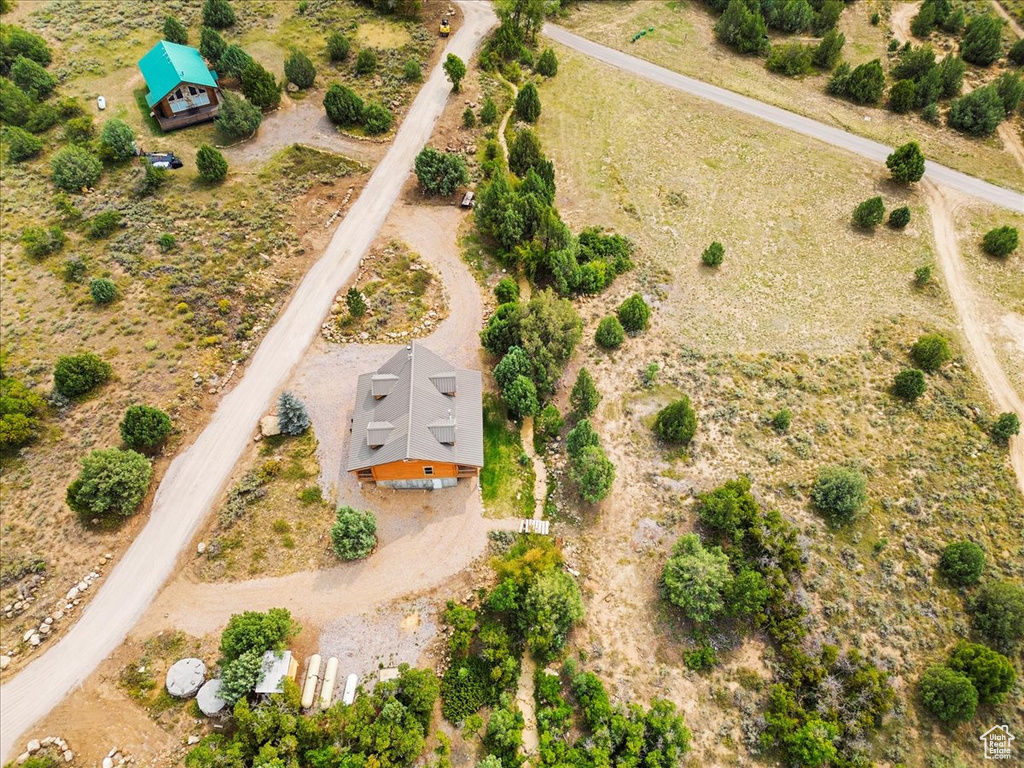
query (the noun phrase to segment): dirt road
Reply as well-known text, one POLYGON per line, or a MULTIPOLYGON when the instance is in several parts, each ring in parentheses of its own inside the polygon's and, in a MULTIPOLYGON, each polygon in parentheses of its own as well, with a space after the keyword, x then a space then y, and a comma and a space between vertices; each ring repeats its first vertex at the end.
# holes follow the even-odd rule
POLYGON ((1005 9, 998 0, 991 0, 991 4, 999 16, 1006 20, 1012 30, 1014 31, 1018 38, 1024 38, 1024 29, 1005 9))
MULTIPOLYGON (((450 85, 438 65, 419 92, 390 149, 372 175, 363 192, 336 231, 327 251, 306 275, 289 304, 254 355, 242 380, 221 402, 210 423, 194 444, 175 459, 156 493, 150 519, 73 629, 60 641, 0 688, 0 755, 9 760, 21 734, 56 705, 123 641, 174 569, 178 556, 210 509, 276 393, 315 338, 338 290, 343 286, 376 235, 409 174, 413 159, 428 139, 448 99, 450 85)), ((489 5, 463 1, 464 24, 451 38, 445 50, 468 60, 496 19, 489 5)))
MULTIPOLYGON (((924 188, 933 227, 937 260, 945 279, 946 286, 961 322, 963 332, 978 370, 990 391, 999 411, 1012 411, 1024 417, 1024 401, 1014 388, 1000 364, 986 330, 985 323, 977 310, 978 304, 959 252, 953 217, 956 205, 948 192, 931 182, 925 182, 924 188)), ((1017 479, 1018 488, 1024 495, 1024 437, 1019 436, 1011 440, 1010 457, 1017 479)))
POLYGON ((912 35, 910 28, 911 22, 918 12, 921 4, 919 1, 912 3, 903 3, 897 6, 891 11, 890 22, 894 37, 902 44, 910 40, 912 35))
MULTIPOLYGON (((842 130, 677 73, 636 57, 589 40, 556 25, 544 24, 544 34, 550 39, 609 65, 667 86, 742 112, 883 164, 893 150, 883 144, 848 133, 842 130)), ((926 167, 926 178, 955 190, 1018 212, 1024 211, 1024 194, 1005 189, 927 160, 926 167)))

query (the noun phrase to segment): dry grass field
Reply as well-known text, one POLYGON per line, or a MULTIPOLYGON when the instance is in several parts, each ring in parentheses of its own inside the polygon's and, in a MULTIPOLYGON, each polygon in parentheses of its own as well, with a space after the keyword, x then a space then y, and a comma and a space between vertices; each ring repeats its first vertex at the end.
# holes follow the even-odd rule
POLYGON ((559 208, 576 228, 601 223, 634 236, 643 257, 637 274, 677 344, 705 345, 736 350, 802 350, 823 354, 849 347, 878 319, 900 314, 921 320, 952 321, 950 305, 929 293, 910 291, 914 268, 931 261, 931 230, 925 209, 914 193, 888 183, 882 168, 855 156, 821 147, 774 127, 587 62, 561 48, 559 74, 540 89, 544 110, 539 127, 543 146, 556 162, 559 208), (855 229, 849 221, 855 205, 873 195, 883 195, 889 208, 909 204, 914 218, 903 232, 881 226, 872 234, 855 229), (724 265, 713 271, 701 265, 700 255, 713 239, 725 246, 724 265))
MULTIPOLYGON (((714 39, 715 16, 699 3, 642 1, 583 3, 562 23, 579 34, 681 73, 775 105, 893 146, 917 139, 928 158, 1010 188, 1024 189, 1024 171, 1004 148, 997 135, 985 140, 969 139, 944 126, 933 126, 916 115, 897 115, 883 108, 862 107, 824 94, 828 75, 820 74, 795 79, 768 72, 761 57, 740 56, 714 39), (654 32, 633 43, 629 42, 637 29, 654 27, 654 32)), ((844 10, 839 27, 848 39, 842 54, 854 66, 879 57, 886 64, 887 28, 885 20, 889 4, 870 0, 844 10), (873 27, 868 18, 876 11, 884 14, 882 23, 873 27)), ((973 67, 966 80, 974 82, 977 74, 973 67)), ((1020 132, 1020 117, 1011 124, 1020 132)))
POLYGON ((960 251, 976 289, 984 298, 989 330, 1004 369, 1019 392, 1024 394, 1024 248, 1019 248, 1007 258, 995 258, 984 253, 981 244, 984 234, 993 228, 1007 225, 1016 227, 1019 232, 1024 232, 1024 214, 1016 214, 975 203, 965 203, 955 213, 960 251))
MULTIPOLYGON (((971 725, 950 731, 921 710, 912 692, 919 673, 969 631, 963 595, 943 584, 934 571, 942 546, 963 537, 978 542, 988 554, 988 578, 1024 576, 1018 531, 1024 526, 1024 507, 1005 453, 984 431, 994 414, 990 400, 962 353, 952 309, 939 284, 914 288, 913 270, 933 261, 930 223, 919 195, 891 187, 878 167, 638 81, 559 49, 560 73, 542 86, 539 134, 556 167, 559 208, 574 230, 601 221, 637 241, 637 269, 609 294, 585 301, 581 309, 587 327, 576 364, 588 366, 605 398, 596 419, 618 477, 610 500, 576 515, 563 512, 581 503, 567 482, 557 489, 559 534, 569 539, 569 563, 583 572, 588 614, 575 646, 622 701, 668 696, 688 713, 698 764, 733 765, 750 760, 773 654, 761 636, 715 635, 723 664, 707 676, 685 670, 682 654, 689 646, 679 618, 658 599, 657 580, 674 539, 695 526, 692 497, 740 474, 751 477, 757 497, 798 526, 810 566, 798 598, 811 608, 817 630, 828 640, 860 649, 891 674, 900 699, 873 750, 881 764, 920 766, 968 764, 976 753, 976 724, 1006 720, 1017 731, 1024 723, 1011 705, 983 710, 971 725), (834 530, 810 508, 808 489, 819 467, 839 463, 858 467, 869 479, 869 506, 851 526, 834 530), (889 392, 893 375, 910 364, 909 347, 921 333, 935 329, 953 339, 955 360, 929 379, 929 392, 912 407, 899 402, 889 392), (637 288, 655 307, 651 330, 612 353, 600 351, 591 338, 599 319, 637 288), (649 431, 654 414, 680 392, 690 395, 699 414, 698 436, 686 452, 665 450, 649 431), (854 204, 877 193, 888 205, 909 204, 915 217, 903 233, 882 226, 870 236, 849 227, 854 204), (700 253, 713 238, 725 244, 725 263, 715 271, 700 265, 700 253), (792 411, 792 426, 781 435, 768 422, 780 408, 792 411), (641 374, 653 362, 660 366, 654 386, 644 387, 641 374)), ((1017 261, 980 265, 977 251, 966 254, 983 292, 1014 303, 1017 261)), ((960 213, 978 229, 1005 215, 966 207, 960 213)), ((563 480, 562 460, 555 458, 554 475, 563 480)))

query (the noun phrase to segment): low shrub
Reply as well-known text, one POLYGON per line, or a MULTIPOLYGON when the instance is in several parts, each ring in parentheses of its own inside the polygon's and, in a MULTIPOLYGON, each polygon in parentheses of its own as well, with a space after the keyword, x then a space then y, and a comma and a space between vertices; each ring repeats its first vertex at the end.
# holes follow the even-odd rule
POLYGON ((376 530, 377 526, 374 514, 369 511, 360 511, 347 506, 343 506, 338 509, 335 523, 330 532, 334 551, 339 558, 345 560, 354 560, 364 558, 372 552, 377 542, 376 530))
POLYGON ((971 586, 979 581, 985 566, 985 556, 983 551, 977 544, 967 541, 950 543, 943 551, 939 563, 939 569, 943 576, 951 583, 957 586, 971 586))
POLYGON ((624 329, 618 318, 614 316, 607 316, 601 320, 595 334, 595 342, 601 347, 607 349, 616 349, 620 347, 624 341, 625 336, 624 329))

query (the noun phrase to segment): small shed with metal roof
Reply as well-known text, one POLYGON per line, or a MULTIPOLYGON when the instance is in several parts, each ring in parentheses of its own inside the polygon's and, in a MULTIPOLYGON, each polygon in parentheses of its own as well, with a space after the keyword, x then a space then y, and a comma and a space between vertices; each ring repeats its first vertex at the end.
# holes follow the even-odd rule
POLYGON ((483 465, 482 379, 480 372, 457 368, 419 343, 414 342, 397 353, 376 371, 364 374, 358 380, 347 467, 360 480, 400 489, 439 489, 456 485, 459 478, 477 477, 483 465))
POLYGON ((211 120, 218 114, 220 99, 216 72, 210 70, 197 49, 163 40, 156 44, 138 63, 149 90, 145 100, 163 131, 168 131, 211 120))
POLYGON ((281 652, 269 650, 264 653, 262 661, 262 676, 253 693, 265 695, 283 692, 283 682, 285 678, 295 680, 298 669, 298 663, 289 650, 281 652))

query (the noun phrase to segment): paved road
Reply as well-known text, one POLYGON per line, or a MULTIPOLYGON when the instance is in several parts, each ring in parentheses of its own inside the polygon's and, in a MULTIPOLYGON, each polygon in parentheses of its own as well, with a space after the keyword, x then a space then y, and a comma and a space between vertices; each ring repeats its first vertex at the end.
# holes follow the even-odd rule
MULTIPOLYGON (((16 755, 17 739, 79 684, 123 641, 174 569, 178 557, 213 504, 275 394, 310 346, 338 290, 344 285, 371 244, 410 173, 415 156, 429 138, 447 100, 451 87, 438 65, 418 94, 392 145, 332 239, 324 255, 306 275, 283 314, 264 339, 235 390, 223 398, 212 419, 195 443, 174 460, 158 490, 148 522, 70 632, 0 689, 0 753, 5 761, 16 755)), ((445 49, 468 61, 495 20, 489 4, 463 2, 464 22, 445 49)))
MULTIPOLYGON (((589 40, 556 25, 545 24, 543 32, 550 39, 609 65, 664 85, 742 112, 882 163, 893 150, 882 144, 709 84, 687 77, 644 60, 589 40)), ((926 178, 955 190, 1017 212, 1024 212, 1024 194, 1008 190, 927 160, 926 165, 926 178)))

